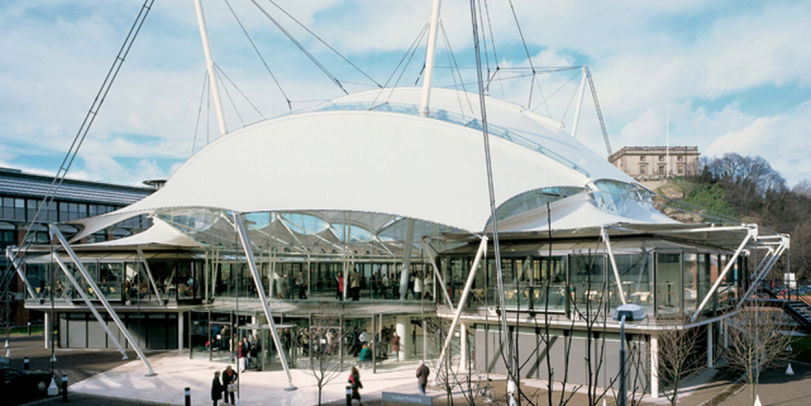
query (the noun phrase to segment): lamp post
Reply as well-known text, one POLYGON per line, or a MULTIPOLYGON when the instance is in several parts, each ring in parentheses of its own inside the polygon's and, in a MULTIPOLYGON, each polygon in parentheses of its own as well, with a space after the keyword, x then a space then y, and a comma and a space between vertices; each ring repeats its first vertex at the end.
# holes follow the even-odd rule
POLYGON ((626 406, 627 397, 626 396, 626 360, 625 337, 625 324, 626 320, 630 322, 643 321, 646 315, 642 307, 635 304, 624 304, 616 308, 612 316, 614 320, 620 321, 620 346, 619 355, 620 375, 619 390, 617 402, 618 406, 626 406))

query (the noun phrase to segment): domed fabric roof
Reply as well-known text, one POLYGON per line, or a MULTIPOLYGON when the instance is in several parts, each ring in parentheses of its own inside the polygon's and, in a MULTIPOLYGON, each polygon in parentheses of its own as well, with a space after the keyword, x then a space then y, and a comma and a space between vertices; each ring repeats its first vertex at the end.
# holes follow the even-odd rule
MULTIPOLYGON (((379 91, 365 92, 336 99, 313 111, 292 113, 243 128, 218 139, 185 162, 161 189, 139 202, 113 213, 109 218, 167 208, 194 207, 214 208, 242 212, 271 211, 348 211, 386 214, 423 220, 472 232, 483 232, 490 216, 486 169, 481 129, 475 113, 457 100, 468 98, 477 106, 477 96, 450 90, 433 89, 430 116, 417 115, 419 88, 383 89, 387 96, 373 105, 379 91)), ((558 124, 517 106, 488 97, 488 118, 492 123, 490 144, 497 206, 514 196, 532 190, 563 186, 587 187, 600 178, 634 184, 632 179, 568 135, 558 124)), ((104 221, 85 228, 82 235, 104 226, 104 221)))

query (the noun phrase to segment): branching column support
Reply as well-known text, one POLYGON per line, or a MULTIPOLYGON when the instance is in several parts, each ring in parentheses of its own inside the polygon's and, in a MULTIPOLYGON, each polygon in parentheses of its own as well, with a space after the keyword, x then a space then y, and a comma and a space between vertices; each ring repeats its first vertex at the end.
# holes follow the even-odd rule
POLYGON ((436 276, 438 282, 440 286, 444 297, 449 307, 449 308, 453 313, 454 307, 443 279, 439 271, 436 261, 436 256, 433 251, 423 237, 422 244, 430 260, 436 276))
MULTIPOLYGON (((760 282, 771 270, 785 251, 789 248, 790 242, 788 237, 783 237, 779 243, 778 247, 774 252, 773 256, 771 256, 762 268, 757 274, 755 279, 751 281, 751 284, 736 306, 736 311, 740 308, 746 299, 754 290, 760 282)), ((763 264, 763 259, 760 264, 763 264)))
POLYGON ((136 249, 140 259, 144 267, 145 273, 146 273, 158 300, 161 303, 163 303, 160 293, 157 287, 150 269, 149 265, 141 248, 137 245, 136 249))
POLYGON ((713 284, 711 288, 707 293, 699 306, 690 318, 691 323, 694 321, 706 305, 719 286, 735 263, 740 254, 749 241, 754 237, 756 237, 756 230, 749 229, 746 236, 741 243, 730 260, 728 262, 721 273, 713 284))
POLYGON ((56 225, 52 224, 49 227, 49 231, 52 238, 56 238, 65 250, 80 273, 93 291, 97 293, 97 297, 127 340, 131 348, 136 352, 147 368, 148 372, 147 376, 154 376, 156 375, 146 357, 140 348, 107 300, 80 260, 56 225))
POLYGON ((128 359, 125 351, 118 340, 109 328, 104 320, 98 312, 88 296, 87 295, 84 290, 76 280, 58 254, 54 253, 52 256, 53 259, 66 276, 70 283, 79 294, 91 312, 112 341, 122 356, 122 359, 128 359))
POLYGON ((217 114, 219 128, 222 136, 227 133, 226 125, 222 107, 218 84, 215 71, 215 66, 211 52, 202 4, 200 0, 195 0, 195 5, 199 28, 204 51, 211 90, 214 101, 216 114, 217 114))
POLYGON ((28 292, 32 299, 36 300, 40 300, 37 296, 30 283, 22 270, 20 266, 22 261, 17 259, 10 247, 6 247, 6 256, 9 260, 12 266, 19 277, 23 282, 28 292))
POLYGON ((248 264, 266 319, 267 319, 280 361, 287 376, 289 386, 284 390, 296 390, 297 388, 293 385, 291 376, 285 355, 285 352, 279 337, 275 324, 261 280, 256 263, 254 255, 250 246, 250 242, 240 214, 235 212, 233 215, 234 221, 234 226, 239 236, 239 240, 243 248, 248 264))
POLYGON ((404 244, 403 251, 403 262, 401 272, 400 286, 399 291, 401 300, 405 299, 408 289, 408 282, 410 271, 411 253, 413 248, 413 244, 415 221, 409 218, 407 221, 406 235, 403 244, 404 244))
POLYGON ((459 322, 462 310, 466 301, 472 286, 479 264, 487 249, 487 244, 488 238, 482 235, 482 239, 476 255, 472 265, 458 305, 457 304, 456 309, 441 352, 436 369, 437 373, 434 376, 434 384, 436 384, 437 377, 442 369, 442 364, 445 360, 445 355, 449 347, 454 334, 454 330, 459 322))
POLYGON ((581 81, 579 86, 578 95, 578 100, 576 105, 575 114, 572 127, 571 136, 572 138, 576 138, 576 135, 579 124, 579 119, 582 108, 583 99, 584 95, 587 78, 587 66, 583 65, 581 69, 581 81))
POLYGON ((626 304, 626 300, 622 286, 621 279, 619 273, 613 253, 609 237, 605 227, 601 227, 601 235, 606 245, 607 250, 614 275, 616 285, 620 296, 621 302, 624 306, 626 304))

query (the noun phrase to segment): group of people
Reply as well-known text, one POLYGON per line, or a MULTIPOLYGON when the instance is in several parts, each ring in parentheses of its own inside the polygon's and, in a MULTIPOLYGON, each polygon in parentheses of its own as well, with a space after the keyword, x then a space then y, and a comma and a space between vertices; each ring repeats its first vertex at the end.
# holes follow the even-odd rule
POLYGON ((219 400, 224 399, 224 404, 229 404, 229 400, 232 405, 236 405, 235 396, 235 392, 237 391, 236 384, 238 377, 238 373, 232 369, 232 368, 229 364, 220 376, 220 371, 215 371, 211 387, 211 397, 214 406, 217 406, 219 400))
MULTIPOLYGON (((378 270, 373 273, 370 278, 370 283, 371 293, 373 297, 389 299, 396 299, 400 297, 400 284, 395 274, 390 276, 388 272, 382 272, 378 270)), ((407 288, 404 299, 431 299, 433 296, 433 279, 431 272, 415 272, 409 274, 407 288)), ((344 295, 344 289, 347 288, 346 297, 351 300, 355 301, 359 300, 361 287, 366 284, 362 275, 357 269, 353 269, 349 274, 345 282, 343 272, 338 272, 335 277, 336 287, 336 298, 343 301, 344 295)))
POLYGON ((253 336, 252 340, 249 340, 250 335, 244 337, 237 347, 238 365, 240 372, 250 369, 253 364, 254 369, 259 369, 260 365, 258 361, 258 357, 261 352, 261 341, 257 335, 253 336))
POLYGON ((275 288, 274 292, 275 296, 281 299, 292 299, 296 298, 301 299, 307 299, 307 280, 303 271, 300 270, 291 275, 286 272, 282 275, 274 272, 273 278, 275 283, 275 288), (290 288, 292 284, 293 289, 290 288))

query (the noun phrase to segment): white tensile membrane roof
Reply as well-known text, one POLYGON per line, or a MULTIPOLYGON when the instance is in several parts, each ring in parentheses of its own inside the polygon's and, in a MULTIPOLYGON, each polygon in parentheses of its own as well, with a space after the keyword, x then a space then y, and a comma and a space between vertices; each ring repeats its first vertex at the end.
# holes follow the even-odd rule
MULTIPOLYGON (((252 125, 230 133, 207 146, 184 163, 162 188, 139 202, 111 213, 79 221, 84 227, 74 241, 135 215, 187 208, 216 209, 235 212, 315 212, 330 213, 351 212, 356 222, 366 213, 378 223, 365 228, 375 233, 383 215, 392 219, 409 218, 473 233, 484 232, 490 218, 487 178, 481 128, 473 107, 478 105, 476 94, 434 88, 431 99, 431 114, 425 118, 416 113, 420 92, 416 87, 365 92, 338 98, 314 110, 289 114, 252 125)), ((492 123, 490 143, 496 206, 523 193, 547 188, 572 187, 599 192, 594 182, 605 181, 639 189, 635 181, 569 135, 560 124, 505 101, 488 98, 488 120, 492 123)), ((577 226, 597 226, 619 219, 597 209, 578 211, 577 226)), ((623 220, 642 223, 668 222, 651 207, 636 220, 632 210, 619 217, 623 220)), ((580 199, 581 204, 591 204, 588 199, 580 199)))

